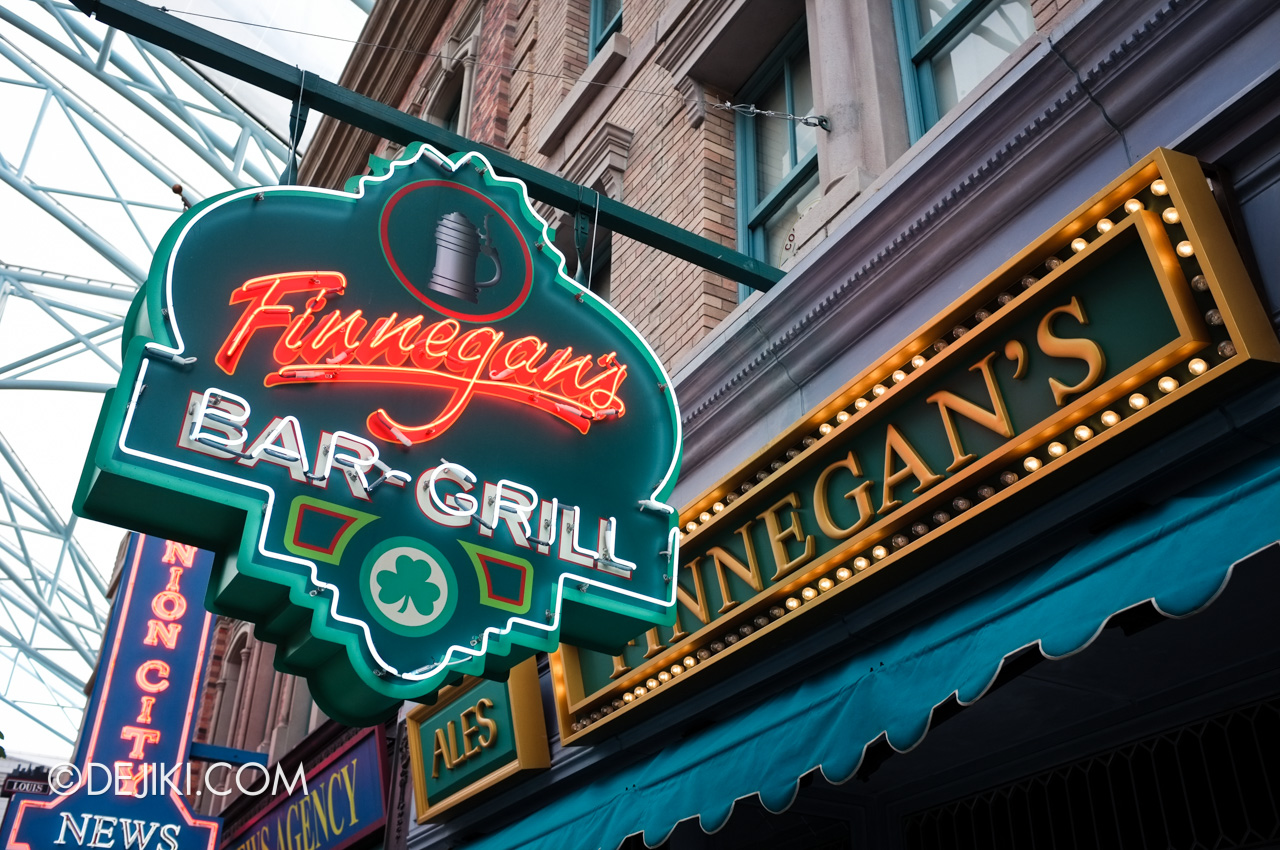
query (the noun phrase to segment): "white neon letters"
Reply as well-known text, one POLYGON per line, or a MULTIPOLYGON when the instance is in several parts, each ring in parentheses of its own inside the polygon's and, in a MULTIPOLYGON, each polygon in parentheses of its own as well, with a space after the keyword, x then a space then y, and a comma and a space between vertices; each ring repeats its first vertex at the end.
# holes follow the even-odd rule
MULTIPOLYGON (((419 475, 414 497, 425 518, 439 525, 460 530, 477 523, 477 535, 490 539, 504 525, 516 546, 557 558, 565 563, 629 577, 636 568, 635 563, 619 557, 616 550, 616 518, 599 518, 594 550, 582 544, 582 512, 578 506, 563 505, 557 498, 543 501, 532 487, 506 478, 482 482, 464 465, 442 459, 439 465, 419 475)), ((345 431, 321 432, 313 468, 308 462, 301 422, 293 415, 275 416, 255 439, 247 429, 251 411, 248 400, 213 387, 190 395, 178 442, 181 447, 213 457, 232 460, 241 467, 256 468, 261 461, 285 468, 292 480, 326 488, 335 468, 341 471, 354 499, 371 501, 371 491, 386 482, 402 487, 412 480, 408 474, 391 468, 380 459, 378 447, 368 439, 345 431), (376 468, 381 474, 375 481, 369 481, 376 468)))
POLYGON ((237 455, 249 437, 243 426, 250 416, 250 406, 246 400, 232 393, 211 387, 200 396, 194 407, 189 402, 184 420, 180 444, 187 448, 217 457, 231 457, 237 455))
POLYGON ((478 503, 476 499, 465 492, 473 487, 477 480, 474 474, 460 464, 451 463, 442 459, 440 465, 429 472, 427 493, 430 504, 438 512, 464 520, 462 523, 444 522, 442 524, 458 527, 468 525, 478 509, 478 503), (452 494, 447 500, 440 497, 436 488, 440 477, 445 477, 464 486, 464 492, 452 494))

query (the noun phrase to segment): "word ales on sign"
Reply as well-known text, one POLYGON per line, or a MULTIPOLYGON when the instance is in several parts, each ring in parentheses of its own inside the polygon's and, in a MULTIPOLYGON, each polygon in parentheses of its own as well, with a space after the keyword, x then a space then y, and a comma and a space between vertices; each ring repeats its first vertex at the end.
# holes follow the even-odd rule
POLYGON ((609 652, 673 615, 675 511, 665 503, 678 473, 679 420, 666 375, 652 350, 614 310, 565 276, 562 258, 519 181, 498 177, 478 153, 445 157, 424 145, 338 192, 287 186, 233 192, 196 206, 169 232, 129 321, 125 366, 118 390, 107 399, 76 505, 82 514, 111 522, 163 529, 173 537, 236 552, 217 565, 207 601, 212 610, 256 623, 256 634, 278 645, 277 667, 306 677, 317 703, 335 719, 360 726, 388 717, 404 699, 424 699, 465 675, 499 675, 536 651, 553 650, 562 635, 609 652))
POLYGON ((92 693, 73 762, 52 768, 49 778, 55 797, 16 795, 10 802, 0 846, 7 850, 46 850, 54 847, 153 850, 217 850, 220 819, 194 817, 183 798, 190 787, 188 752, 194 714, 206 667, 212 616, 201 607, 198 595, 208 583, 214 554, 163 538, 134 534, 130 538, 92 693))
POLYGON ((513 669, 506 683, 472 679, 441 694, 436 705, 415 707, 407 713, 410 761, 418 823, 445 817, 467 805, 475 805, 495 793, 503 783, 551 765, 536 660, 530 659, 513 669))
POLYGON ((909 564, 926 566, 940 539, 957 545, 1104 467, 1117 453, 1166 430, 1219 396, 1227 375, 1236 381, 1262 361, 1280 361, 1280 349, 1197 161, 1158 149, 683 510, 677 620, 673 628, 654 628, 617 656, 567 647, 553 659, 562 736, 567 742, 602 733, 721 661, 749 654, 790 622, 852 605, 866 578, 904 576, 909 564))

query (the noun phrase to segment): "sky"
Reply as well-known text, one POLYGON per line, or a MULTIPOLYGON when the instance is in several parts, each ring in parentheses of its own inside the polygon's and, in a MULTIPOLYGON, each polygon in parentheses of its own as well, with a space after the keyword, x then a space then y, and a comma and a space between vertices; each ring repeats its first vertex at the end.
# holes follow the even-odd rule
MULTIPOLYGON (((129 286, 129 269, 146 273, 156 244, 182 211, 173 190, 101 131, 105 126, 163 165, 192 202, 231 187, 226 178, 137 105, 22 29, 33 26, 70 45, 67 36, 38 0, 0 0, 0 156, 10 176, 19 171, 24 184, 51 191, 61 205, 97 233, 115 258, 114 263, 5 182, 0 182, 0 263, 129 286), (26 62, 66 100, 48 99, 26 62), (112 199, 117 195, 130 201, 128 208, 112 199)), ((175 15, 336 82, 352 44, 181 14, 186 11, 353 39, 357 37, 366 15, 354 0, 168 0, 175 15)), ((101 393, 0 389, 0 432, 64 520, 71 518, 71 505, 102 399, 101 393)), ((0 379, 51 380, 114 384, 118 374, 107 361, 119 358, 118 331, 94 337, 102 355, 78 345, 75 356, 52 364, 46 357, 33 372, 11 367, 14 362, 71 338, 68 327, 89 334, 125 311, 129 302, 50 289, 36 294, 63 302, 55 318, 26 299, 0 295, 0 379)), ((60 757, 70 754, 70 745, 1 704, 0 729, 11 749, 60 757)), ((223 77, 217 85, 282 137, 286 134, 290 101, 223 77)), ((75 535, 103 575, 109 575, 124 530, 78 520, 75 535)), ((0 691, 13 699, 41 699, 37 681, 12 664, 13 650, 0 644, 0 691)), ((116 55, 144 70, 150 60, 120 35, 112 43, 116 55)), ((206 107, 209 101, 161 69, 175 97, 206 107)), ((34 559, 52 565, 58 558, 56 542, 30 537, 34 559)), ((240 129, 213 117, 205 131, 234 145, 240 129)), ((88 669, 77 655, 49 652, 78 676, 88 669)), ((266 174, 271 154, 251 148, 247 160, 266 174)), ((0 462, 0 477, 13 489, 13 472, 0 462)), ((57 645, 48 633, 35 635, 37 645, 57 645)), ((12 528, 0 528, 0 539, 15 542, 12 528)), ((100 38, 106 29, 86 20, 91 31, 100 38)), ((319 122, 314 115, 306 139, 319 122)))

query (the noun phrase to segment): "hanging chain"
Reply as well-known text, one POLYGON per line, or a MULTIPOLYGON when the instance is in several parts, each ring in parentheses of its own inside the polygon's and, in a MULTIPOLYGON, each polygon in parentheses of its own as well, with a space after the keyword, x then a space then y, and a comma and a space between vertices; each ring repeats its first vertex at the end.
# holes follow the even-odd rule
POLYGON ((813 115, 799 116, 788 113, 760 109, 753 104, 736 104, 726 101, 722 103, 708 103, 711 108, 739 113, 748 116, 761 116, 795 121, 805 126, 820 128, 830 132, 830 120, 824 115, 813 115))

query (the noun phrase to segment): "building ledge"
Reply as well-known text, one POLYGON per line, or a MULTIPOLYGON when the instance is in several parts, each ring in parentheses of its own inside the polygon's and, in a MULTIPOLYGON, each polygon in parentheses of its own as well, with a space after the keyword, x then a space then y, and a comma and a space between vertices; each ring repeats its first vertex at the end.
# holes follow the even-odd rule
POLYGON ((601 92, 602 86, 629 57, 631 48, 630 40, 620 32, 611 36, 554 112, 538 138, 538 151, 545 156, 550 156, 572 127, 601 92))

